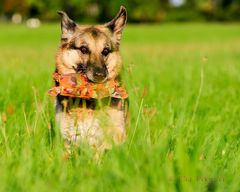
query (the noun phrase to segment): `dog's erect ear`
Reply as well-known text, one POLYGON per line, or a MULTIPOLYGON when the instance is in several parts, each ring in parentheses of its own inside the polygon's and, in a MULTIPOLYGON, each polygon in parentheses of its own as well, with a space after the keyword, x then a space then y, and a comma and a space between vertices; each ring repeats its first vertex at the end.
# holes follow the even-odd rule
POLYGON ((109 28, 112 32, 117 44, 119 45, 120 43, 122 32, 127 20, 127 12, 125 7, 123 6, 121 6, 119 11, 115 18, 109 22, 104 25, 109 28))
POLYGON ((74 32, 77 25, 76 24, 73 20, 70 19, 66 13, 62 11, 58 11, 57 13, 61 16, 61 25, 62 37, 63 41, 65 38, 66 40, 71 37, 74 32))

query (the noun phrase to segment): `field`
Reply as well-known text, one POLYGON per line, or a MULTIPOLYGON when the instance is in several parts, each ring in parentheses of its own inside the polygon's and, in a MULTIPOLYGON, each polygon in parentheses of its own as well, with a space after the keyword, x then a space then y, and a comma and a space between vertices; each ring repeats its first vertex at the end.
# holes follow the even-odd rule
POLYGON ((60 36, 60 29, 58 24, 45 24, 37 29, 30 29, 23 26, 0 24, 0 180, 0 191, 138 191, 240 191, 240 185, 240 87, 240 26, 236 24, 193 24, 173 24, 128 26, 124 32, 121 50, 124 62, 123 78, 130 95, 130 103, 131 125, 128 130, 128 139, 123 145, 115 147, 104 155, 100 163, 93 159, 93 153, 85 146, 75 149, 70 159, 66 159, 61 136, 57 127, 54 122, 54 107, 53 101, 47 94, 48 89, 53 85, 51 74, 54 70, 54 59, 60 36))

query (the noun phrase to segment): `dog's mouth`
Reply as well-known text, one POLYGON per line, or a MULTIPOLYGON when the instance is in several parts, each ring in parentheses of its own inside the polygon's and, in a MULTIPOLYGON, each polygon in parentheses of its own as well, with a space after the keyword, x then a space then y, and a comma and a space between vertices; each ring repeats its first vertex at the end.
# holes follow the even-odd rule
POLYGON ((84 65, 80 64, 76 66, 73 66, 73 70, 74 69, 76 73, 86 73, 86 67, 84 65))
POLYGON ((106 81, 107 79, 107 77, 108 73, 106 68, 101 69, 99 68, 95 68, 94 70, 92 69, 87 70, 87 68, 83 65, 79 64, 81 65, 73 66, 73 70, 74 69, 76 73, 83 74, 85 75, 90 82, 97 83, 102 83, 106 81))
POLYGON ((90 81, 94 83, 104 83, 107 79, 107 73, 103 74, 101 73, 97 73, 94 71, 89 70, 89 71, 86 72, 86 76, 88 79, 90 81))

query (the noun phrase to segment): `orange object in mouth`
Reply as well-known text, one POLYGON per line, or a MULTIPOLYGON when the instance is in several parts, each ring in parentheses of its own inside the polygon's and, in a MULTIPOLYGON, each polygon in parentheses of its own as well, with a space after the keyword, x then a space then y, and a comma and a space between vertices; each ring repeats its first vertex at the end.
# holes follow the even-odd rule
POLYGON ((76 73, 61 75, 57 73, 53 73, 53 77, 55 81, 59 83, 59 85, 50 89, 48 92, 48 94, 56 97, 58 95, 67 96, 75 98, 89 99, 93 98, 94 99, 99 99, 107 97, 110 97, 122 99, 127 99, 128 95, 126 91, 123 87, 121 87, 118 81, 114 80, 107 81, 103 83, 95 83, 89 82, 87 78, 84 75, 80 74, 74 74, 76 73))

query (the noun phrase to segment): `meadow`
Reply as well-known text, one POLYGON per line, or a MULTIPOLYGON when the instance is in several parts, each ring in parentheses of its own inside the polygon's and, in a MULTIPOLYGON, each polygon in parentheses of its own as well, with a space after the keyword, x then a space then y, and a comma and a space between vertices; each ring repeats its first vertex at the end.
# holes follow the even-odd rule
POLYGON ((22 25, 0 24, 0 191, 138 191, 171 191, 240 191, 240 185, 240 78, 240 24, 209 24, 199 23, 177 24, 172 23, 159 25, 128 25, 123 35, 121 49, 124 65, 122 76, 129 93, 130 103, 130 120, 131 124, 128 130, 128 139, 123 145, 114 147, 103 156, 101 162, 97 164, 92 152, 85 146, 75 149, 69 159, 65 158, 63 143, 59 130, 54 121, 54 101, 46 93, 53 84, 51 75, 54 70, 54 60, 60 37, 60 24, 43 24, 39 29, 30 29, 22 25))

